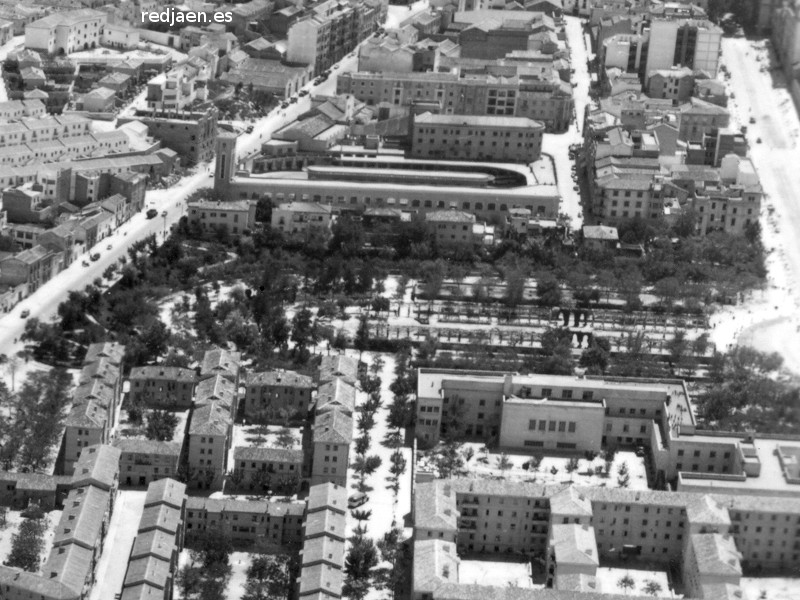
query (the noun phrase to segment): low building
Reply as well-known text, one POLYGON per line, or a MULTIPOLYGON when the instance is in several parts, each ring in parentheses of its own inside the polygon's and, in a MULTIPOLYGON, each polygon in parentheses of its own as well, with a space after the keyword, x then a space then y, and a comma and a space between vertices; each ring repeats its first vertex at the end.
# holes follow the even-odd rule
POLYGON ((179 442, 165 442, 150 440, 121 438, 116 441, 115 445, 121 452, 119 462, 121 483, 130 486, 145 486, 162 478, 177 478, 183 443, 179 442))
POLYGON ((134 367, 129 374, 130 385, 129 398, 132 403, 139 403, 147 407, 176 410, 191 408, 196 380, 196 372, 190 369, 178 367, 146 366, 142 367, 134 367))
POLYGON ((321 358, 320 365, 318 371, 318 384, 326 383, 338 378, 354 386, 359 382, 359 361, 355 358, 342 355, 326 355, 321 358))
POLYGON ((271 225, 273 229, 279 231, 288 237, 305 240, 320 236, 325 240, 329 235, 332 222, 332 210, 330 206, 312 202, 292 202, 280 204, 272 210, 271 225))
POLYGON ((260 548, 279 550, 294 550, 301 542, 305 503, 291 502, 273 502, 265 500, 251 501, 229 499, 225 500, 200 497, 188 497, 186 505, 186 534, 188 539, 202 531, 222 529, 237 543, 258 544, 260 548))
POLYGON ((204 201, 192 202, 188 204, 188 220, 190 225, 197 227, 202 231, 212 233, 223 230, 233 235, 237 235, 252 231, 255 227, 256 223, 255 219, 257 202, 252 200, 241 200, 222 202, 204 201))
POLYGON ((317 393, 316 406, 315 408, 317 415, 327 412, 334 411, 339 411, 351 417, 355 411, 356 397, 356 390, 354 386, 339 378, 320 384, 317 393))
POLYGON ((508 162, 533 163, 541 157, 542 140, 545 127, 542 123, 525 117, 472 116, 424 113, 414 117, 411 156, 419 158, 458 160, 484 160, 508 162))
POLYGON ((291 421, 306 420, 312 401, 312 396, 316 386, 312 378, 292 371, 251 372, 244 380, 245 394, 242 400, 242 411, 246 418, 261 422, 284 422, 287 418, 291 421))
POLYGON ((80 109, 92 113, 101 113, 112 112, 115 106, 116 96, 116 92, 110 88, 98 87, 85 94, 81 98, 80 109))
POLYGON ((616 227, 604 226, 601 225, 597 226, 584 226, 582 230, 583 236, 583 242, 586 247, 595 250, 615 250, 619 243, 619 237, 616 227))
POLYGON ((302 450, 294 449, 263 447, 234 447, 233 471, 235 475, 241 482, 240 487, 246 486, 251 490, 261 491, 265 488, 282 488, 284 494, 290 493, 288 488, 299 489, 303 476, 303 466, 304 456, 302 450))

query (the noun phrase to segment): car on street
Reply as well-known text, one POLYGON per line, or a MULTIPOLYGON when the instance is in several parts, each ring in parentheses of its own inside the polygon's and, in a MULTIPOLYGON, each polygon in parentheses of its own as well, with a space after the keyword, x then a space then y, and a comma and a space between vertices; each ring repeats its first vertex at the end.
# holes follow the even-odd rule
POLYGON ((762 139, 759 137, 758 139, 757 137, 756 143, 760 144, 762 143, 762 139))
POLYGON ((166 217, 168 213, 165 209, 161 214, 162 217, 166 217))
POLYGON ((28 309, 24 309, 21 314, 21 318, 25 319, 26 318, 30 315, 30 310, 28 309))
POLYGON ((755 124, 756 122, 756 121, 755 117, 750 117, 749 122, 751 124, 755 124))
POLYGON ((89 262, 88 262, 84 260, 83 262, 82 260, 82 265, 85 267, 89 267, 89 262))
POLYGON ((284 109, 288 107, 289 105, 289 103, 285 101, 280 104, 281 108, 284 109))
POLYGON ((99 260, 100 256, 100 254, 99 253, 95 253, 90 255, 90 260, 94 262, 95 261, 99 260))
POLYGON ((369 498, 367 494, 362 492, 358 492, 358 493, 351 495, 348 500, 348 508, 353 509, 357 508, 361 506, 367 502, 369 498))
POLYGON ((298 95, 300 96, 298 97, 304 97, 308 95, 309 94, 308 90, 301 90, 298 95))
POLYGON ((292 97, 291 97, 289 102, 292 104, 297 103, 298 99, 298 98, 294 96, 292 97))
POLYGON ((575 185, 577 186, 573 186, 573 191, 574 191, 578 192, 579 190, 579 186, 575 185))
POLYGON ((147 211, 146 216, 148 219, 152 219, 158 215, 158 211, 152 208, 147 211))
POLYGON ((253 125, 249 125, 245 130, 246 133, 252 133, 254 129, 254 127, 253 125))
POLYGON ((112 249, 112 245, 110 244, 107 245, 107 250, 111 250, 112 249))

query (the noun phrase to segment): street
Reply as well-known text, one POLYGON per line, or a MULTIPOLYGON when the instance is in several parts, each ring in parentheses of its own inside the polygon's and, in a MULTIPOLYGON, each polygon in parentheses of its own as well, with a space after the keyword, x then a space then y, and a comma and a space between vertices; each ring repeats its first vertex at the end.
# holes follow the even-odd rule
POLYGON ((725 310, 714 319, 715 330, 711 337, 719 346, 737 342, 751 344, 763 351, 782 353, 788 367, 800 374, 800 322, 796 315, 800 302, 797 295, 800 271, 800 205, 796 199, 796 190, 800 189, 800 150, 797 146, 800 124, 797 112, 787 90, 774 85, 770 71, 760 71, 767 62, 767 51, 762 43, 740 38, 722 38, 722 61, 731 73, 729 84, 733 97, 729 105, 732 115, 732 128, 746 126, 750 152, 765 193, 761 214, 762 238, 769 254, 767 261, 769 284, 765 292, 755 294, 751 300, 731 310, 725 310))
POLYGON ((543 140, 542 151, 554 159, 559 191, 562 199, 560 212, 569 215, 573 229, 577 230, 582 226, 583 218, 580 200, 580 192, 573 189, 577 184, 572 179, 571 167, 574 163, 569 157, 569 146, 583 142, 578 126, 582 121, 585 107, 589 100, 588 94, 590 78, 587 65, 588 53, 583 32, 581 18, 566 16, 566 24, 567 42, 571 53, 570 62, 574 73, 570 79, 578 85, 573 88, 574 103, 577 120, 571 123, 567 132, 558 134, 546 133, 543 140))

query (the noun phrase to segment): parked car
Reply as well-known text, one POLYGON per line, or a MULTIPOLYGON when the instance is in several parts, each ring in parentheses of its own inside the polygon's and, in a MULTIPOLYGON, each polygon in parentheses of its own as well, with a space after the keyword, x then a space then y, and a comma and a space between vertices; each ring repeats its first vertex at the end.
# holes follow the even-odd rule
POLYGON ((111 250, 112 249, 112 245, 110 244, 107 245, 107 250, 111 250))
POLYGON ((292 104, 297 103, 298 99, 296 96, 294 96, 290 98, 289 102, 292 104))
POLYGON ((252 133, 254 129, 253 125, 249 125, 245 130, 246 133, 252 133))
POLYGON ((26 318, 30 315, 30 313, 29 309, 24 309, 21 314, 21 318, 25 319, 26 318))
POLYGON ((645 448, 642 446, 638 446, 635 453, 637 457, 644 457, 645 455, 645 448))
POLYGON ((85 267, 89 267, 89 262, 88 262, 84 260, 83 262, 82 260, 82 265, 85 267))
POLYGON ((100 258, 100 254, 99 253, 95 253, 90 255, 90 260, 94 262, 95 261, 96 261, 100 258))
POLYGON ((298 95, 300 96, 298 97, 304 97, 308 95, 309 94, 308 90, 301 90, 298 95))
POLYGON ((281 108, 284 109, 288 107, 289 105, 289 103, 285 101, 280 104, 281 108))
POLYGON ((165 209, 161 214, 162 217, 166 217, 168 213, 165 209))
POLYGON ((361 506, 367 502, 369 498, 366 493, 360 492, 349 497, 348 502, 348 508, 353 509, 357 508, 361 506))
POLYGON ((155 209, 149 209, 146 214, 147 219, 152 219, 158 215, 158 211, 155 209))
POLYGON ((749 122, 750 124, 754 124, 756 123, 756 119, 754 117, 750 117, 749 122))

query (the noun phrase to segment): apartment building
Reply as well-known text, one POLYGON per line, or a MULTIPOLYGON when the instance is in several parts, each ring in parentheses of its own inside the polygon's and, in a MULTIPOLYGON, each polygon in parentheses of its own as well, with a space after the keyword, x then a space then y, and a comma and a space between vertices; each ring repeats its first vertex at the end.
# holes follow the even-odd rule
POLYGON ((81 50, 85 50, 99 46, 101 42, 103 30, 107 20, 107 16, 104 12, 91 9, 81 9, 55 13, 25 25, 25 49, 35 50, 50 54, 68 54, 81 50))
POLYGON ((193 369, 178 367, 144 366, 132 368, 129 377, 130 385, 129 398, 132 403, 139 403, 148 407, 175 410, 183 410, 191 408, 197 375, 193 369))
POLYGON ((109 446, 94 446, 84 449, 71 482, 71 489, 64 503, 64 508, 54 531, 52 548, 39 573, 28 573, 12 567, 0 567, 0 583, 5 597, 16 600, 80 600, 88 594, 96 580, 95 570, 103 548, 116 493, 119 453, 109 446))
POLYGON ((345 542, 345 524, 347 493, 345 488, 328 483, 311 486, 309 490, 303 527, 303 545, 300 555, 301 569, 297 582, 298 598, 326 597, 341 598, 344 578, 345 542))
POLYGON ((312 486, 322 483, 333 483, 339 486, 346 486, 347 472, 349 464, 349 449, 353 436, 353 421, 351 417, 338 410, 333 410, 316 415, 312 429, 311 447, 305 450, 312 455, 311 482, 312 486))
POLYGON ((201 201, 188 203, 188 218, 189 224, 198 228, 205 233, 215 233, 222 230, 235 236, 252 231, 256 224, 256 210, 257 202, 252 200, 240 200, 223 202, 201 201))
POLYGON ((379 1, 363 1, 353 4, 337 0, 327 0, 311 8, 308 15, 295 22, 287 29, 287 62, 305 64, 313 66, 314 75, 318 75, 343 58, 357 47, 360 42, 373 33, 385 19, 387 8, 385 4, 379 1))
POLYGON ((316 384, 311 377, 291 371, 250 372, 244 379, 245 392, 242 402, 242 411, 248 420, 264 420, 275 422, 282 422, 288 419, 292 421, 304 421, 307 417, 312 401, 313 394, 316 389, 316 384))
POLYGON ((185 160, 187 165, 192 165, 211 160, 214 154, 214 142, 217 126, 217 110, 212 107, 202 112, 174 112, 152 113, 148 111, 137 111, 133 117, 126 117, 119 120, 119 126, 134 120, 144 123, 147 127, 149 135, 161 141, 165 147, 175 151, 185 160))
POLYGON ((269 550, 285 550, 295 548, 302 542, 302 531, 305 503, 291 502, 249 501, 228 499, 224 500, 200 497, 188 497, 186 504, 186 534, 189 539, 195 532, 220 529, 228 534, 236 543, 251 543, 269 550))
POLYGON ((120 600, 136 600, 144 597, 172 598, 174 579, 180 553, 183 548, 186 498, 186 486, 172 479, 163 479, 149 484, 145 498, 144 508, 128 562, 120 600))
POLYGON ((268 447, 235 447, 233 455, 233 471, 250 490, 254 489, 258 480, 258 472, 268 474, 269 487, 276 485, 281 486, 293 485, 299 489, 303 476, 304 455, 302 450, 268 447))
POLYGON ((487 116, 477 117, 423 113, 414 117, 411 156, 419 158, 445 158, 449 160, 462 158, 470 160, 486 160, 506 162, 518 162, 527 164, 537 161, 541 155, 542 136, 545 128, 543 124, 528 118, 487 116))
POLYGON ((653 19, 650 24, 649 35, 649 42, 645 74, 649 77, 654 71, 679 66, 705 71, 712 77, 716 76, 719 62, 722 34, 722 30, 710 21, 699 19, 653 19))
POLYGON ((227 460, 232 436, 233 422, 230 405, 225 405, 216 401, 211 401, 201 406, 197 407, 192 412, 188 436, 188 464, 194 475, 191 479, 191 485, 200 489, 216 489, 222 486, 224 476, 227 470, 227 460))
POLYGON ((37 245, 29 249, 24 250, 14 255, 0 259, 0 283, 12 286, 26 285, 27 295, 30 295, 59 271, 60 255, 41 245, 37 245))
POLYGON ((122 438, 115 441, 115 446, 120 452, 119 466, 120 470, 120 482, 128 486, 148 486, 151 482, 166 478, 176 478, 178 473, 181 458, 183 450, 183 442, 164 442, 153 440, 122 438))
POLYGON ((463 211, 451 210, 429 212, 425 214, 425 222, 436 242, 437 246, 443 249, 462 247, 469 247, 485 245, 490 246, 494 241, 494 227, 481 222, 477 222, 475 215, 463 211))
POLYGON ((24 117, 30 117, 37 118, 46 116, 46 109, 43 103, 39 100, 9 100, 0 102, 0 120, 5 121, 19 120, 24 117))
MULTIPOLYGON (((563 597, 594 598, 573 593, 587 593, 598 587, 592 571, 605 561, 632 555, 650 562, 681 565, 688 596, 734 599, 743 570, 788 569, 798 552, 791 545, 798 535, 795 527, 800 511, 789 498, 720 495, 683 492, 635 491, 618 488, 577 488, 572 486, 519 483, 480 479, 450 479, 418 484, 414 492, 413 517, 415 526, 414 597, 449 598, 458 584, 457 563, 452 546, 445 548, 440 544, 454 544, 458 552, 480 553, 521 552, 546 559, 554 599, 563 597), (745 511, 756 511, 761 521, 776 524, 790 539, 780 553, 773 547, 768 560, 765 553, 752 558, 740 551, 758 536, 765 545, 769 535, 764 527, 744 533, 734 526, 734 515, 745 511), (431 564, 452 565, 457 572, 448 578, 431 573, 431 564), (420 543, 440 542, 436 552, 450 551, 450 556, 431 556, 431 547, 416 555, 420 543), (718 586, 729 587, 731 594, 713 595, 718 586)), ((496 588, 485 588, 484 595, 496 596, 496 588)))
POLYGON ((513 76, 499 76, 487 73, 467 73, 460 69, 455 73, 402 73, 394 72, 372 73, 343 73, 337 79, 337 94, 353 94, 358 100, 374 106, 383 102, 398 106, 411 106, 421 103, 435 103, 444 114, 476 116, 505 116, 529 118, 543 123, 549 132, 560 132, 567 128, 572 117, 573 106, 572 88, 553 72, 543 77, 537 70, 534 74, 518 68, 513 76))

